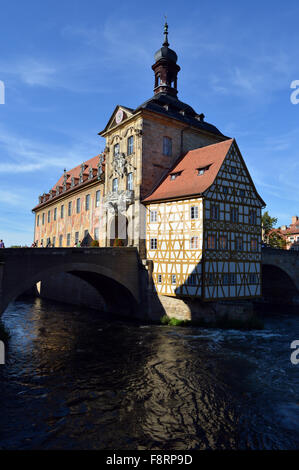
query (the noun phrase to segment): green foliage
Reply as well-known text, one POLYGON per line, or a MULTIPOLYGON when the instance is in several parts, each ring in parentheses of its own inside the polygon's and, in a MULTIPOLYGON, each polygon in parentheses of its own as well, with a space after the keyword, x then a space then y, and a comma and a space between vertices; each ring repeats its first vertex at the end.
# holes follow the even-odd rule
POLYGON ((182 320, 172 317, 171 318, 166 315, 163 315, 160 320, 160 321, 163 325, 176 326, 186 326, 190 324, 191 323, 187 320, 182 320))
POLYGON ((0 323, 0 340, 4 342, 5 343, 7 343, 10 338, 10 334, 2 322, 1 320, 0 323))
POLYGON ((93 247, 99 247, 99 241, 97 240, 92 240, 91 245, 93 247))
POLYGON ((268 239, 268 243, 271 247, 275 248, 286 249, 286 242, 284 238, 277 232, 273 232, 269 235, 268 239))
POLYGON ((263 213, 262 218, 262 226, 264 233, 265 237, 269 233, 271 229, 273 229, 276 224, 278 219, 275 217, 271 217, 268 212, 269 211, 267 211, 263 213))

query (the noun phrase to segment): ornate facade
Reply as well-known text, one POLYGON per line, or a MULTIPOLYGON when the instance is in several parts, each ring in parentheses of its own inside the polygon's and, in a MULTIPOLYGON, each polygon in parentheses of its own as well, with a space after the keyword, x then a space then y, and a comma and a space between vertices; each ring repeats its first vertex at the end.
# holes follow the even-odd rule
POLYGON ((235 141, 224 135, 213 125, 205 121, 205 116, 177 98, 179 69, 176 53, 169 48, 167 23, 164 30, 165 39, 162 47, 155 53, 154 74, 154 96, 135 109, 119 105, 114 110, 104 130, 98 134, 105 139, 105 150, 102 154, 67 172, 49 192, 40 197, 39 204, 33 209, 36 215, 35 226, 35 240, 45 245, 48 239, 57 246, 73 246, 77 239, 88 241, 97 238, 100 246, 111 246, 116 239, 121 239, 124 246, 137 246, 141 256, 154 262, 154 282, 158 293, 168 295, 183 295, 199 297, 208 300, 219 298, 250 297, 260 295, 261 227, 261 207, 265 205, 257 192, 235 141), (79 198, 82 202, 78 211, 77 202, 79 198))

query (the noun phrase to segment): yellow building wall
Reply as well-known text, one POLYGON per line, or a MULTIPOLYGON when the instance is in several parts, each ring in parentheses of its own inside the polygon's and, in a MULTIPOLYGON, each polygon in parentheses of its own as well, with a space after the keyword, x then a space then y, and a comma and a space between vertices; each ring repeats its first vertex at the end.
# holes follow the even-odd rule
POLYGON ((153 203, 146 206, 147 216, 147 236, 146 240, 147 252, 147 259, 152 260, 154 264, 153 279, 157 293, 172 296, 180 295, 197 296, 201 296, 201 282, 202 268, 201 264, 202 256, 203 232, 203 203, 201 198, 193 198, 195 199, 158 203, 153 203), (198 218, 191 220, 191 207, 197 207, 198 214, 198 218), (197 237, 197 248, 191 248, 191 238, 197 237), (151 219, 151 212, 157 211, 157 221, 152 223, 151 219), (151 249, 151 239, 157 239, 157 249, 151 249))

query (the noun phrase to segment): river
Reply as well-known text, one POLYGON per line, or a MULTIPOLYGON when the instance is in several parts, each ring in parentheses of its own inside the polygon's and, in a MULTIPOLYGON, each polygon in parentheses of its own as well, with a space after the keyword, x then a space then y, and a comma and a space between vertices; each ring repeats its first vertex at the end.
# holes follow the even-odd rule
POLYGON ((299 340, 299 317, 286 314, 265 318, 265 330, 244 332, 233 330, 207 329, 196 327, 175 327, 129 323, 119 320, 112 320, 95 311, 37 299, 25 299, 12 303, 1 318, 11 333, 10 345, 6 354, 6 364, 0 367, 0 449, 140 449, 157 450, 224 449, 299 449, 299 365, 293 365, 290 360, 292 341, 299 340))

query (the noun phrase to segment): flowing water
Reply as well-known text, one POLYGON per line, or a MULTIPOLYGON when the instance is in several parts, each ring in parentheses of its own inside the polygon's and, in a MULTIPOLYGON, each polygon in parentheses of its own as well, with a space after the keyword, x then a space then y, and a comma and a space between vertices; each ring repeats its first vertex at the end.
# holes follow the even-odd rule
POLYGON ((143 449, 178 450, 201 449, 299 449, 299 365, 293 365, 290 360, 292 341, 299 340, 299 319, 293 315, 283 315, 265 319, 265 330, 244 332, 229 330, 143 325, 112 320, 94 311, 35 299, 12 303, 3 316, 3 321, 12 334, 5 365, 0 366, 0 449, 143 449))

